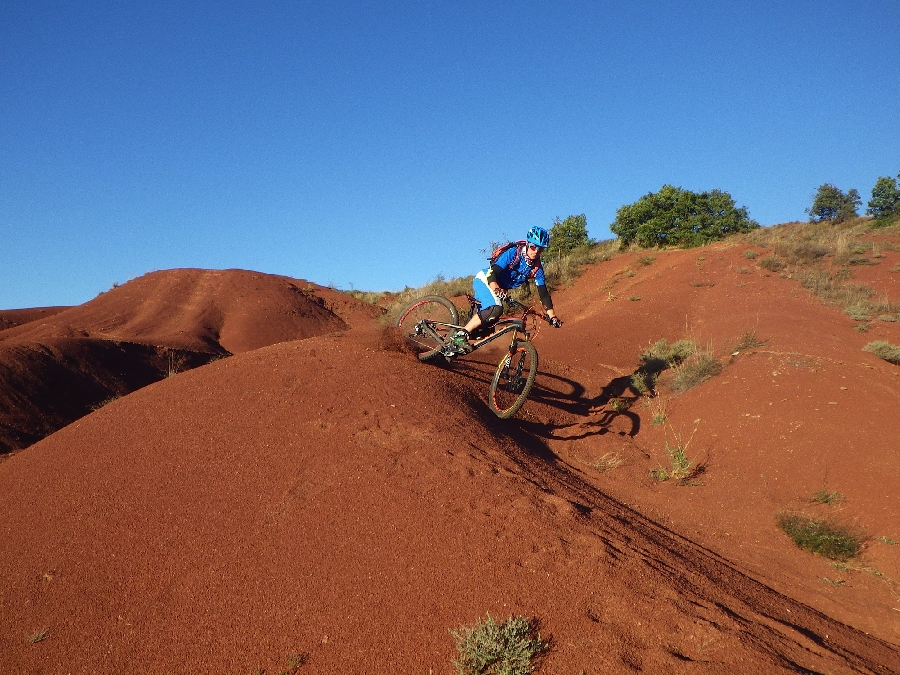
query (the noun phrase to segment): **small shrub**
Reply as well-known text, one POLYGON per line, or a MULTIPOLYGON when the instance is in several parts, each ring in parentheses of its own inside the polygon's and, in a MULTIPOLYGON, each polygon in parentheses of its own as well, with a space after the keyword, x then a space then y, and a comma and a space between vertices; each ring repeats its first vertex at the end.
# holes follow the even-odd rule
POLYGON ((640 258, 638 261, 641 265, 648 266, 652 264, 655 260, 655 256, 647 256, 640 258))
POLYGON ((900 346, 896 346, 886 341, 873 341, 865 346, 863 350, 874 354, 884 360, 896 365, 900 365, 900 346))
POLYGON ((686 361, 676 368, 671 384, 672 389, 678 393, 682 393, 720 373, 722 369, 721 363, 709 354, 699 354, 686 361))
POLYGON ((650 478, 656 481, 663 482, 671 479, 677 481, 679 485, 687 485, 692 477, 703 471, 701 467, 693 468, 693 462, 687 456, 687 450, 701 421, 697 419, 691 435, 687 442, 683 442, 681 437, 672 430, 673 437, 673 443, 671 447, 667 438, 665 444, 670 463, 669 468, 659 467, 650 470, 650 478))
POLYGON ((733 351, 742 351, 748 349, 764 346, 765 342, 758 339, 753 331, 745 331, 742 335, 739 341, 733 351))
POLYGON ((845 561, 858 555, 861 550, 863 537, 858 533, 845 526, 827 521, 814 519, 802 514, 792 513, 781 513, 776 516, 776 523, 799 547, 811 552, 833 560, 845 561))
POLYGON ((632 301, 640 301, 641 298, 638 296, 630 296, 629 300, 632 301))
POLYGON ((666 421, 667 417, 664 412, 656 412, 651 420, 651 424, 656 425, 662 425, 666 421))
POLYGON ((895 315, 885 314, 878 317, 879 320, 885 322, 897 322, 899 318, 895 315))
POLYGON ((826 490, 820 490, 812 495, 811 500, 813 502, 831 505, 832 504, 837 504, 843 501, 844 495, 838 492, 829 492, 826 490))
POLYGON ((610 408, 614 411, 618 413, 624 412, 630 408, 630 402, 624 399, 620 398, 614 398, 609 401, 610 408))
POLYGON ((755 259, 758 255, 758 253, 754 250, 746 250, 744 253, 744 257, 749 260, 751 260, 755 259))
POLYGON ((640 355, 639 360, 644 365, 654 365, 661 366, 659 370, 675 366, 679 364, 697 351, 697 344, 692 341, 686 340, 679 340, 670 344, 666 339, 661 339, 652 345, 640 355))
POLYGON ((845 314, 849 316, 856 321, 867 321, 870 317, 870 313, 867 307, 856 305, 845 308, 845 314))
POLYGON ((488 612, 485 621, 477 620, 475 627, 463 627, 451 633, 456 642, 458 659, 453 661, 460 675, 481 675, 489 673, 493 675, 526 675, 534 670, 532 663, 533 658, 547 649, 548 644, 542 640, 539 633, 535 635, 535 627, 530 619, 519 616, 511 616, 501 624, 497 624, 488 612))
POLYGON ((769 256, 760 260, 759 265, 762 268, 772 272, 778 272, 786 267, 786 263, 778 258, 773 256, 769 256))
POLYGON ((658 377, 656 373, 648 372, 640 369, 630 376, 630 381, 631 387, 641 395, 646 395, 651 393, 655 386, 658 377))

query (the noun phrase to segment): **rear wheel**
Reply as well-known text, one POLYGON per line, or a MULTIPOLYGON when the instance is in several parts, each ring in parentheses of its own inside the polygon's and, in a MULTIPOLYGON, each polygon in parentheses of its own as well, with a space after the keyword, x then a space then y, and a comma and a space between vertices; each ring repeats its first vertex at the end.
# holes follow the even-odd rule
POLYGON ((400 329, 406 341, 418 354, 418 358, 423 361, 427 361, 440 353, 440 349, 454 327, 458 325, 459 319, 458 311, 451 301, 441 296, 429 295, 417 299, 413 301, 401 311, 396 323, 400 329), (416 325, 424 319, 444 325, 434 325, 430 327, 437 333, 438 341, 429 333, 424 331, 416 332, 416 325))
POLYGON ((515 415, 527 399, 533 385, 536 376, 538 364, 538 354, 533 344, 525 340, 517 343, 515 350, 511 353, 507 353, 500 362, 491 384, 488 402, 491 409, 498 417, 505 419, 515 415))

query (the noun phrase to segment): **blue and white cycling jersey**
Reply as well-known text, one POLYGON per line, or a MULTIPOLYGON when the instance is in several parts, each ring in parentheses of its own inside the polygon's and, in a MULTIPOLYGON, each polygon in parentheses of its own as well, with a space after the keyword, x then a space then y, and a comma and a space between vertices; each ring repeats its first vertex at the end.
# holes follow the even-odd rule
MULTIPOLYGON (((517 254, 517 247, 510 247, 499 256, 494 265, 502 269, 496 276, 496 281, 503 288, 507 290, 518 288, 528 281, 534 268, 529 265, 524 250, 518 251, 519 258, 512 270, 508 269, 517 254)), ((534 278, 535 284, 539 286, 545 286, 544 272, 539 257, 535 262, 538 268, 534 278)), ((484 270, 486 276, 490 268, 484 270)))
MULTIPOLYGON (((519 257, 512 269, 507 269, 516 257, 516 247, 511 247, 502 253, 493 265, 502 269, 495 276, 494 280, 505 290, 510 290, 523 285, 531 278, 531 272, 535 269, 528 264, 524 250, 519 253, 519 257)), ((490 288, 488 282, 489 267, 478 272, 473 281, 474 295, 484 310, 501 304, 499 299, 490 288)), ((549 294, 546 290, 544 272, 539 259, 535 261, 537 270, 533 278, 535 282, 539 287, 539 292, 546 305, 550 306, 549 294)))

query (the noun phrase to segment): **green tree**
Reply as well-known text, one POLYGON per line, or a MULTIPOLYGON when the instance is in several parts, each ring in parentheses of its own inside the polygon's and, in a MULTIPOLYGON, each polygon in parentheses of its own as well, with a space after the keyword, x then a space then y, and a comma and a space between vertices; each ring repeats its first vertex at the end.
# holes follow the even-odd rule
POLYGON ((845 194, 838 188, 831 184, 823 184, 818 189, 814 198, 813 204, 806 212, 810 214, 812 222, 820 222, 827 221, 839 223, 851 217, 857 216, 857 209, 861 204, 861 199, 856 189, 851 189, 845 194))
POLYGON ((900 186, 897 185, 900 180, 900 173, 897 178, 887 177, 880 177, 873 188, 872 193, 872 197, 868 204, 866 213, 878 220, 888 220, 896 215, 900 215, 900 186))
POLYGON ((669 185, 665 185, 656 193, 649 193, 633 204, 623 206, 618 209, 614 223, 609 228, 620 238, 623 247, 635 243, 642 247, 667 246, 693 247, 702 245, 734 233, 743 232, 759 227, 758 223, 749 218, 746 207, 737 208, 730 194, 718 190, 696 193, 669 185))
POLYGON ((579 247, 593 244, 587 233, 586 218, 584 214, 568 216, 564 221, 557 216, 550 231, 550 244, 544 256, 546 260, 562 256, 579 247))

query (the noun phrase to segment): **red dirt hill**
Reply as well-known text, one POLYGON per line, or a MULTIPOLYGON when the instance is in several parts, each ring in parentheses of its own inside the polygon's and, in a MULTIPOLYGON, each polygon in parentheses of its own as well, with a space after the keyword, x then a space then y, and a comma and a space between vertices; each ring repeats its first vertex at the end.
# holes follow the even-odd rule
POLYGON ((860 350, 871 339, 898 340, 896 324, 882 321, 863 335, 840 309, 825 306, 796 283, 749 264, 741 247, 722 245, 699 250, 662 252, 645 265, 632 253, 592 267, 571 287, 554 295, 564 329, 544 329, 535 341, 542 358, 535 391, 516 420, 499 421, 490 414, 483 399, 499 353, 479 352, 446 368, 420 364, 363 320, 352 329, 257 349, 163 380, 112 403, 0 463, 0 523, 6 543, 0 552, 0 652, 12 672, 282 672, 289 654, 308 655, 298 672, 453 673, 449 630, 484 616, 534 615, 553 645, 538 672, 895 673, 900 660, 897 601, 898 553, 895 420, 900 396, 896 368, 860 350), (641 350, 654 340, 693 337, 723 361, 723 373, 678 396, 661 384, 657 398, 638 398, 627 384, 641 350), (795 547, 774 525, 777 510, 808 510, 855 524, 869 535, 863 555, 840 568, 795 547), (650 481, 648 469, 667 464, 665 447, 679 439, 705 471, 687 485, 650 481), (837 506, 811 503, 810 495, 823 487, 845 496, 837 506), (749 331, 765 344, 742 350, 733 347, 749 331))
POLYGON ((338 292, 297 279, 240 270, 220 271, 181 269, 150 273, 107 292, 78 307, 7 311, 0 314, 3 325, 16 324, 0 332, 0 452, 25 447, 90 411, 91 407, 138 389, 169 374, 205 363, 212 359, 281 342, 346 330, 349 326, 344 319, 369 321, 383 311, 338 292))

